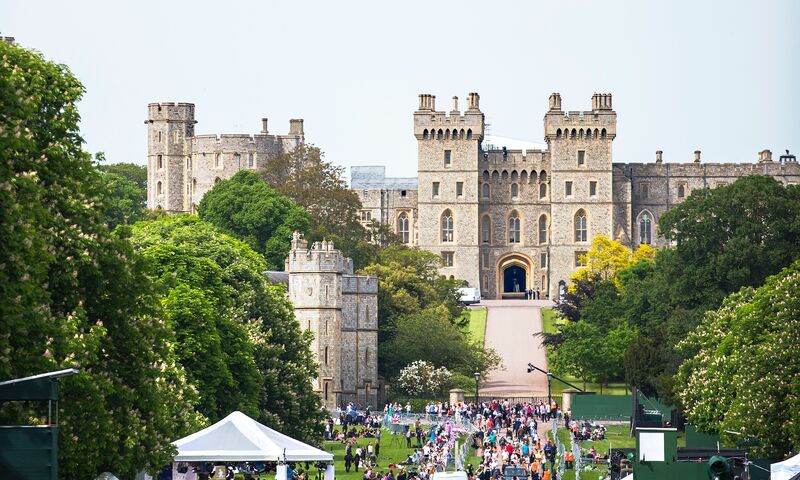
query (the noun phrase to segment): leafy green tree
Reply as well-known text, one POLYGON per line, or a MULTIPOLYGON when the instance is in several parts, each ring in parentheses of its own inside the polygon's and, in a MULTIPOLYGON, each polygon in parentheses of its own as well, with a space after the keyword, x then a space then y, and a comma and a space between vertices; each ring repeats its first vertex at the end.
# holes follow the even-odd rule
POLYGON ((104 212, 104 217, 109 228, 112 229, 121 224, 131 224, 144 218, 145 214, 144 204, 146 199, 146 193, 139 189, 134 182, 120 175, 113 173, 102 173, 101 177, 105 183, 108 189, 104 212))
POLYGON ((582 380, 584 390, 588 381, 595 381, 599 379, 598 366, 604 365, 602 346, 603 332, 599 326, 586 322, 580 321, 572 323, 567 323, 562 328, 563 342, 549 357, 550 368, 555 372, 561 374, 571 375, 582 380))
POLYGON ((290 247, 291 236, 294 231, 307 232, 310 226, 310 216, 293 201, 272 189, 259 175, 251 171, 244 170, 235 174, 231 179, 221 181, 205 194, 197 208, 200 218, 215 225, 224 232, 240 239, 265 256, 268 268, 274 270, 282 270, 290 247))
POLYGON ((119 163, 103 164, 106 159, 104 152, 97 152, 95 155, 95 160, 97 163, 97 168, 100 172, 118 175, 133 183, 141 193, 143 205, 146 199, 147 187, 147 166, 123 162, 119 163))
POLYGON ((449 320, 447 310, 441 306, 435 306, 405 315, 400 320, 402 326, 390 340, 381 344, 380 349, 383 356, 383 368, 392 375, 397 373, 418 359, 446 367, 463 375, 471 375, 475 372, 485 373, 501 364, 499 356, 491 349, 484 350, 482 346, 472 342, 464 331, 449 320))
POLYGON ((358 219, 362 205, 358 195, 348 187, 344 179, 344 169, 325 160, 322 151, 316 146, 309 144, 303 144, 285 153, 269 158, 266 165, 260 172, 268 184, 281 194, 289 198, 308 211, 311 217, 311 226, 305 237, 311 242, 325 239, 334 241, 335 245, 347 256, 353 259, 355 270, 360 269, 373 262, 381 248, 393 243, 397 243, 397 237, 384 225, 377 222, 364 228, 358 219))
POLYGON ((191 215, 176 215, 134 225, 134 246, 150 261, 152 273, 167 292, 164 309, 180 341, 177 354, 200 392, 204 411, 213 421, 238 409, 288 434, 313 441, 318 438, 320 423, 319 399, 309 382, 316 374, 316 366, 310 349, 311 333, 302 332, 282 287, 270 285, 262 272, 267 268, 263 257, 243 242, 220 232, 216 227, 191 215))
MULTIPOLYGON (((89 155, 81 149, 77 104, 84 89, 67 68, 44 60, 41 55, 0 41, 0 213, 0 379, 19 377, 70 367, 80 368, 80 374, 62 379, 59 406, 59 471, 62 479, 90 478, 107 469, 131 478, 143 467, 155 472, 171 460, 174 448, 168 443, 200 425, 203 419, 194 412, 195 396, 173 354, 174 336, 164 323, 158 298, 141 259, 132 252, 125 227, 114 236, 103 222, 107 190, 89 155)), ((5 404, 0 412, 3 422, 45 423, 40 413, 20 404, 5 404)))
POLYGON ((797 355, 797 346, 800 341, 800 260, 768 280, 766 284, 756 290, 746 288, 727 297, 720 308, 707 312, 703 321, 678 347, 686 359, 680 367, 675 379, 678 394, 688 419, 703 430, 722 434, 732 443, 739 439, 724 432, 733 430, 758 441, 755 454, 772 458, 781 457, 800 448, 800 362, 797 355))

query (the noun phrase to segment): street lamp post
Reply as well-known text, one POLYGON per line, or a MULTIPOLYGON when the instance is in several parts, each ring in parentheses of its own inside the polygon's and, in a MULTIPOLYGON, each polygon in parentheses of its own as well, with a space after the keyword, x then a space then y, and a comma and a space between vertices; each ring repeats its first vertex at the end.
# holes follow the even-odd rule
POLYGON ((475 384, 475 400, 476 406, 479 402, 479 397, 478 399, 479 391, 479 386, 480 376, 481 376, 480 372, 474 372, 475 384))
POLYGON ((549 409, 552 404, 551 387, 551 383, 552 375, 553 374, 548 371, 546 375, 547 375, 548 389, 548 407, 549 409))

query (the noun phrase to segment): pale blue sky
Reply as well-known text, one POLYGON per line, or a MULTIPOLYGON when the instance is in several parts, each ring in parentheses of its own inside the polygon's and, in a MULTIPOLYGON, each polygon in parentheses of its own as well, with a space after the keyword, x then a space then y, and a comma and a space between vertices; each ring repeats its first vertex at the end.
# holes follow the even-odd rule
POLYGON ((550 92, 561 92, 564 110, 589 110, 592 92, 611 92, 619 123, 614 148, 614 162, 652 162, 655 150, 663 149, 666 162, 689 162, 695 149, 701 149, 706 162, 755 162, 758 150, 800 149, 800 1, 518 1, 277 2, 141 1, 132 2, 0 0, 0 31, 53 60, 67 64, 88 89, 81 106, 83 132, 89 151, 105 151, 110 161, 146 162, 145 104, 155 101, 183 101, 196 103, 197 133, 256 133, 260 128, 260 117, 270 117, 270 132, 287 133, 289 117, 304 117, 307 140, 320 146, 337 165, 387 165, 390 176, 416 175, 416 147, 411 127, 418 93, 435 93, 439 110, 450 110, 450 97, 458 95, 463 109, 467 92, 478 91, 492 134, 542 142, 542 119, 550 92))

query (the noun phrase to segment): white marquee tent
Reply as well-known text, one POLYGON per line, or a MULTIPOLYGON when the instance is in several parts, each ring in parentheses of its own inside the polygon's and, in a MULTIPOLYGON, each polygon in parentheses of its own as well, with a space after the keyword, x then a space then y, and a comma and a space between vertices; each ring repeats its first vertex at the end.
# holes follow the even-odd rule
POLYGON ((800 474, 800 454, 778 463, 774 463, 770 465, 770 480, 788 480, 800 474))
POLYGON ((262 425, 239 411, 235 411, 215 424, 172 443, 179 449, 174 462, 268 462, 333 461, 333 454, 313 447, 262 425))

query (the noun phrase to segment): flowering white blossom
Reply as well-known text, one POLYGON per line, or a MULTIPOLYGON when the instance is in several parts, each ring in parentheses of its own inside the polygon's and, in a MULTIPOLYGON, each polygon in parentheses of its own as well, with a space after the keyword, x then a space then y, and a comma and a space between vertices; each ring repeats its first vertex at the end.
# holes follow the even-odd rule
POLYGON ((398 380, 399 387, 408 394, 414 396, 418 396, 428 394, 437 394, 450 382, 452 375, 450 371, 444 367, 437 367, 431 363, 423 360, 418 360, 413 362, 401 370, 398 380))

